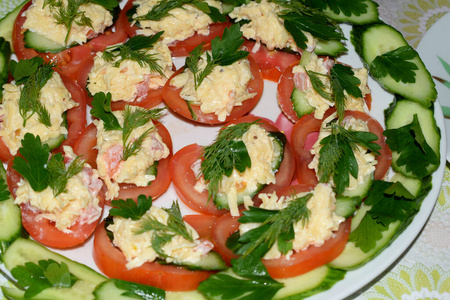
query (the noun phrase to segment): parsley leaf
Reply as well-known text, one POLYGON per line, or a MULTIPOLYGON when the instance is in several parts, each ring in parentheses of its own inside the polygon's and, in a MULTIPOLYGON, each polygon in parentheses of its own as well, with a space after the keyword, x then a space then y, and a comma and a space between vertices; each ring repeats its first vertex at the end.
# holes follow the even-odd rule
POLYGON ((414 83, 416 75, 415 70, 418 70, 418 66, 412 61, 417 55, 416 51, 412 47, 408 46, 404 46, 378 56, 374 59, 370 65, 370 70, 373 76, 377 79, 387 76, 389 74, 394 80, 398 82, 400 81, 404 83, 414 83))
POLYGON ((126 291, 120 295, 127 297, 139 299, 150 300, 165 300, 165 290, 157 288, 152 286, 131 282, 112 278, 114 279, 110 279, 114 284, 117 288, 126 291))
POLYGON ((340 64, 334 64, 330 71, 330 75, 331 85, 333 93, 333 97, 339 118, 341 120, 345 112, 345 101, 346 97, 344 91, 349 95, 351 95, 357 98, 362 98, 362 93, 358 85, 362 83, 355 75, 351 67, 340 64))
POLYGON ((142 194, 137 197, 137 202, 130 198, 126 200, 120 199, 111 201, 111 206, 114 207, 110 209, 109 214, 112 216, 119 216, 125 218, 129 218, 133 220, 138 220, 149 210, 152 205, 152 198, 150 195, 148 198, 142 194))
POLYGON ((91 115, 103 121, 104 126, 105 130, 121 130, 122 128, 117 119, 112 112, 111 107, 111 99, 112 97, 110 93, 105 94, 102 92, 95 94, 93 98, 92 104, 91 115))
POLYGON ((153 48, 154 45, 159 39, 163 33, 162 31, 160 32, 148 37, 139 35, 132 37, 126 42, 124 44, 111 46, 109 47, 103 52, 102 57, 105 61, 110 62, 117 58, 120 58, 112 65, 116 68, 120 66, 121 62, 126 61, 124 60, 136 61, 141 68, 148 67, 151 72, 158 73, 164 76, 163 71, 161 67, 158 63, 158 58, 155 57, 155 54, 151 54, 147 53, 149 49, 153 48))
POLYGON ((48 127, 51 127, 50 115, 46 108, 42 104, 39 100, 41 91, 47 82, 53 75, 54 69, 53 71, 54 64, 50 63, 45 63, 43 59, 39 57, 40 58, 33 58, 29 60, 20 60, 19 62, 11 61, 11 71, 15 79, 17 84, 24 84, 20 94, 19 103, 19 112, 23 119, 23 126, 25 126, 28 119, 35 113, 38 115, 39 122, 48 127))
POLYGON ((2 177, 0 177, 0 202, 5 201, 9 199, 10 199, 11 195, 7 184, 6 183, 5 179, 2 177))
POLYGON ((200 70, 197 66, 203 52, 203 44, 198 45, 190 54, 185 65, 194 75, 195 87, 197 89, 205 78, 211 73, 216 66, 225 66, 230 65, 239 60, 247 57, 249 53, 248 51, 239 50, 244 41, 242 38, 242 34, 239 24, 234 24, 229 28, 225 28, 222 38, 218 37, 214 38, 211 42, 211 55, 208 51, 206 54, 206 60, 207 64, 203 70, 200 70))
POLYGON ((223 176, 230 176, 234 168, 236 168, 241 172, 251 167, 251 160, 244 142, 238 140, 248 131, 251 125, 256 124, 257 121, 250 123, 242 123, 226 127, 219 131, 218 135, 214 143, 208 146, 204 147, 203 156, 202 154, 203 160, 201 164, 201 170, 205 180, 209 181, 208 188, 209 199, 215 200, 219 190, 220 182, 223 176))
POLYGON ((310 6, 324 10, 328 8, 334 13, 337 14, 343 13, 346 16, 353 16, 351 15, 359 16, 367 12, 367 5, 364 0, 341 0, 337 1, 319 0, 306 0, 305 3, 310 6))
POLYGON ((339 195, 343 193, 346 187, 348 187, 350 179, 349 174, 355 178, 358 178, 358 165, 353 150, 356 146, 358 144, 379 155, 380 146, 374 142, 379 138, 376 135, 370 132, 348 130, 334 123, 331 123, 331 134, 320 141, 320 144, 324 146, 319 151, 320 156, 318 168, 319 182, 328 183, 332 175, 336 188, 336 193, 339 195))
POLYGON ((18 280, 18 284, 26 289, 25 294, 25 298, 31 298, 47 288, 54 287, 61 287, 70 288, 79 279, 69 272, 67 264, 63 262, 59 263, 51 259, 49 260, 41 260, 36 264, 28 261, 24 266, 18 266, 12 269, 11 273, 14 278, 18 280))
POLYGON ((56 153, 58 154, 53 155, 48 162, 47 170, 49 171, 49 185, 52 189, 55 197, 60 194, 67 191, 66 187, 68 182, 70 178, 82 171, 84 165, 84 161, 79 156, 74 159, 68 167, 67 170, 64 162, 64 158, 61 153, 56 153))
POLYGON ((437 155, 427 143, 422 130, 417 114, 415 114, 411 123, 407 125, 394 129, 385 130, 383 134, 387 137, 386 142, 389 146, 391 150, 399 153, 399 157, 397 161, 397 166, 405 166, 407 172, 411 172, 418 177, 422 178, 428 175, 427 167, 431 164, 439 164, 439 160, 437 155))
POLYGON ((29 182, 34 191, 40 192, 47 188, 50 175, 46 167, 50 154, 49 146, 46 144, 42 144, 39 136, 35 136, 27 132, 21 142, 22 146, 19 150, 20 156, 14 157, 13 164, 13 168, 29 182))

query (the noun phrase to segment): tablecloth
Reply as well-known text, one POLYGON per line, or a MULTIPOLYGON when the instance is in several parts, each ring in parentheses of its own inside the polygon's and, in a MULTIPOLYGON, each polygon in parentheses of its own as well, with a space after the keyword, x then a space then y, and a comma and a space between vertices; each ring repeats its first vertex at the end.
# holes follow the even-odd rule
MULTIPOLYGON (((426 225, 415 242, 400 261, 370 286, 366 287, 357 298, 358 300, 393 299, 450 299, 450 171, 448 163, 440 193, 433 211, 426 225)), ((421 39, 430 27, 445 14, 450 11, 450 0, 375 0, 379 5, 380 17, 386 22, 401 31, 411 46, 417 47, 421 39)), ((23 0, 0 0, 0 18, 18 5, 23 0)))

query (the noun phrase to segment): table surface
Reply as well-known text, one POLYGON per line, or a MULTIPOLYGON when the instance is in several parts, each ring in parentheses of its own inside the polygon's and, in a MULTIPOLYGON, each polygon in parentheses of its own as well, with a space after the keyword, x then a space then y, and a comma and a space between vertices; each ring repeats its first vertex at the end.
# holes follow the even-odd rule
MULTIPOLYGON (((370 286, 365 288, 356 299, 360 300, 373 299, 450 299, 450 169, 447 163, 440 194, 433 211, 425 227, 412 246, 397 263, 370 286)), ((401 32, 412 47, 417 47, 421 39, 430 27, 445 14, 450 11, 450 0, 373 0, 379 4, 380 17, 401 32)), ((23 0, 0 0, 0 18, 10 11, 23 0)))

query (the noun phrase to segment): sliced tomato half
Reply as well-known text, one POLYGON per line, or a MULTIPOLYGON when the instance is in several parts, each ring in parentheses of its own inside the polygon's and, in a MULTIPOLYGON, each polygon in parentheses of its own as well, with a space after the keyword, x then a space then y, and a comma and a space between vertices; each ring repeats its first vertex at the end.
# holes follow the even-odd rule
POLYGON ((195 290, 198 286, 200 282, 206 279, 210 276, 211 272, 207 271, 192 271, 179 267, 171 265, 163 265, 156 262, 148 262, 139 267, 128 269, 126 266, 127 262, 125 257, 121 251, 112 244, 106 233, 104 222, 102 222, 95 231, 93 254, 94 260, 98 268, 106 275, 111 278, 115 278, 149 285, 161 288, 167 291, 184 291, 195 290))
MULTIPOLYGON (((180 199, 188 206, 199 213, 219 216, 227 213, 227 210, 218 210, 211 200, 210 201, 206 190, 199 192, 194 188, 197 180, 197 176, 193 169, 193 165, 201 158, 203 147, 196 144, 191 144, 177 151, 172 158, 170 164, 170 170, 175 189, 180 199)), ((284 157, 276 175, 276 183, 267 185, 261 192, 268 193, 280 188, 287 186, 291 183, 295 168, 293 152, 289 143, 286 143, 284 157)), ((246 122, 252 122, 256 120, 261 119, 261 126, 270 131, 279 131, 270 120, 264 119, 254 116, 245 116, 229 123, 228 125, 246 122)))
MULTIPOLYGON (((150 185, 143 187, 137 186, 133 184, 124 184, 126 183, 119 184, 120 190, 117 199, 128 199, 128 198, 136 200, 139 195, 142 194, 149 196, 154 200, 163 194, 168 188, 170 186, 171 180, 169 169, 170 160, 172 156, 172 140, 169 132, 163 124, 155 120, 153 120, 158 132, 169 149, 171 154, 166 158, 159 161, 157 168, 157 174, 156 178, 150 185)), ((98 152, 95 148, 97 144, 97 130, 94 124, 92 122, 82 133, 78 140, 74 143, 74 152, 78 155, 82 155, 85 160, 96 169, 97 164, 96 163, 98 152)))
POLYGON ((242 102, 242 105, 234 107, 231 112, 224 121, 219 121, 218 117, 213 113, 208 113, 206 114, 201 111, 199 105, 191 105, 192 112, 198 118, 194 120, 194 119, 188 105, 184 99, 180 97, 181 88, 177 88, 170 84, 171 79, 181 73, 185 68, 181 68, 174 73, 164 86, 162 95, 165 103, 176 113, 192 121, 205 124, 222 124, 245 115, 253 109, 261 98, 264 86, 264 81, 258 66, 252 58, 249 58, 252 77, 248 84, 247 89, 249 93, 256 93, 255 96, 242 102))
MULTIPOLYGON (((262 260, 272 278, 287 278, 297 276, 306 273, 331 261, 339 255, 344 250, 350 231, 351 220, 349 219, 340 225, 339 229, 335 232, 331 238, 325 241, 323 245, 319 247, 311 246, 304 250, 296 252, 288 258, 284 256, 278 259, 262 260)), ((230 265, 230 260, 239 257, 226 247, 226 242, 229 236, 239 230, 240 223, 238 221, 239 217, 232 217, 229 213, 218 219, 212 228, 212 235, 213 241, 216 247, 215 249, 224 259, 230 265)), ((301 184, 287 187, 277 192, 277 196, 288 196, 299 193, 312 191, 314 187, 310 185, 301 184)))
MULTIPOLYGON (((316 119, 312 114, 303 116, 294 126, 292 130, 291 141, 295 154, 297 167, 296 170, 296 176, 299 184, 300 183, 315 185, 318 183, 315 171, 312 169, 308 168, 309 163, 313 160, 313 156, 310 151, 318 136, 322 122, 335 111, 334 107, 326 112, 323 119, 316 119)), ((383 134, 384 129, 378 121, 369 115, 365 113, 357 111, 346 111, 345 117, 350 116, 367 122, 369 131, 377 135, 378 139, 376 142, 381 147, 380 154, 376 156, 377 163, 374 175, 374 180, 379 180, 383 179, 389 169, 391 162, 391 152, 385 141, 383 134)))

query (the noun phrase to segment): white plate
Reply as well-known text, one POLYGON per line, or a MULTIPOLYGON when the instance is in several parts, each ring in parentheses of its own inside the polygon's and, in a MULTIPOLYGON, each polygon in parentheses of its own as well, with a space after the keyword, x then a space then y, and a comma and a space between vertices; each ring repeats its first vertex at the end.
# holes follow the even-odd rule
MULTIPOLYGON (((403 255, 405 251, 413 242, 425 224, 433 208, 439 193, 445 166, 445 155, 443 155, 439 169, 433 174, 433 189, 423 203, 420 211, 407 229, 384 251, 372 261, 361 268, 347 273, 344 279, 336 284, 329 290, 314 296, 310 299, 342 299, 353 295, 365 287, 391 267, 393 263, 403 255)), ((183 119, 169 113, 161 119, 171 134, 173 140, 174 152, 191 143, 197 143, 201 145, 207 145, 212 142, 219 127, 200 125, 187 122, 183 119)), ((276 83, 266 81, 263 95, 259 103, 251 113, 256 115, 266 117, 274 121, 280 113, 276 97, 276 83)), ((384 125, 384 117, 383 112, 392 100, 393 96, 385 91, 373 80, 369 78, 369 85, 372 90, 372 115, 384 125)), ((92 237, 83 247, 67 250, 56 250, 61 254, 92 267, 93 269, 98 270, 92 258, 92 237)), ((155 201, 154 205, 167 208, 177 197, 172 185, 165 194, 155 201)), ((340 58, 339 61, 347 63, 354 67, 362 67, 362 62, 354 51, 352 46, 348 42, 349 54, 340 58)), ((438 125, 444 130, 444 120, 440 106, 436 104, 435 113, 438 125)), ((180 201, 180 206, 184 214, 193 212, 180 201)), ((445 134, 441 141, 441 153, 445 153, 446 143, 445 134)), ((344 34, 349 38, 350 26, 343 25, 344 34)), ((178 67, 183 64, 183 60, 177 59, 175 63, 178 67)), ((434 48, 439 48, 437 42, 434 48)))

